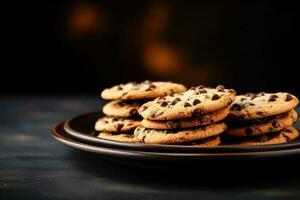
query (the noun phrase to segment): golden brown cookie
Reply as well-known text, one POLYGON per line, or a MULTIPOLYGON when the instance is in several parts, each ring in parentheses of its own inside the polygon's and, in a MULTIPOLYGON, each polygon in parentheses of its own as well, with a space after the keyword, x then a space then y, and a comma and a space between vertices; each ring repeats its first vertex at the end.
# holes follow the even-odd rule
POLYGON ((176 93, 185 91, 187 89, 181 84, 180 84, 169 82, 157 82, 145 81, 140 83, 132 82, 131 82, 124 84, 117 85, 110 88, 104 89, 101 94, 102 98, 108 100, 114 100, 118 99, 127 100, 148 99, 153 99, 157 97, 160 97, 176 93))
POLYGON ((155 120, 157 121, 144 119, 142 121, 142 126, 152 129, 169 129, 188 128, 207 125, 212 124, 218 122, 222 120, 227 116, 229 112, 229 108, 227 107, 222 109, 221 109, 205 115, 197 117, 189 118, 174 120, 168 120, 164 121, 160 120, 155 120))
POLYGON ((201 116, 215 111, 223 108, 231 104, 235 97, 235 91, 231 89, 226 89, 221 85, 216 88, 210 88, 202 86, 194 87, 190 88, 188 91, 155 99, 154 101, 150 101, 146 103, 139 109, 139 113, 144 119, 153 120, 170 120, 201 116))
POLYGON ((103 132, 125 132, 132 131, 137 127, 141 125, 141 121, 138 119, 131 119, 129 118, 115 117, 106 116, 104 117, 99 118, 95 124, 95 130, 103 132))
POLYGON ((144 102, 140 101, 130 101, 118 100, 114 100, 104 105, 103 110, 103 112, 105 115, 118 117, 132 117, 137 115, 138 114, 138 110, 144 102))
POLYGON ((275 133, 271 133, 260 136, 256 136, 256 137, 250 139, 246 139, 240 142, 232 144, 232 145, 241 146, 253 146, 266 145, 279 144, 286 143, 295 139, 298 138, 299 134, 298 130, 293 127, 289 127, 287 128, 275 133))
POLYGON ((219 123, 215 124, 212 124, 207 126, 190 129, 172 130, 166 130, 148 129, 144 127, 140 126, 135 129, 134 134, 137 139, 141 142, 143 143, 156 144, 165 144, 180 143, 193 141, 202 139, 221 134, 221 133, 225 131, 227 127, 225 123, 219 123))
POLYGON ((276 132, 288 127, 292 126, 292 124, 296 121, 298 116, 296 111, 295 110, 291 110, 291 111, 277 115, 266 118, 263 118, 254 120, 237 122, 233 122, 229 123, 229 127, 227 131, 226 132, 226 136, 235 137, 242 137, 259 135, 266 134, 270 132, 276 132))
POLYGON ((276 93, 261 93, 255 94, 249 93, 245 95, 238 95, 230 106, 230 112, 227 119, 236 120, 248 120, 257 119, 280 114, 291 110, 296 107, 299 101, 298 101, 297 97, 285 92, 280 92, 276 93))

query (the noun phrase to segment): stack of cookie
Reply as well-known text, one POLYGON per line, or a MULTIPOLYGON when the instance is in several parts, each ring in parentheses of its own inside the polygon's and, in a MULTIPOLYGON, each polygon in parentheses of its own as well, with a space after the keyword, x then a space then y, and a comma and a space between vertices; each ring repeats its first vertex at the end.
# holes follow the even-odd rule
POLYGON ((247 146, 271 144, 285 143, 297 138, 299 134, 297 130, 291 126, 297 119, 297 113, 294 109, 297 105, 299 101, 296 97, 288 93, 282 92, 276 93, 263 93, 255 94, 249 93, 245 95, 238 95, 233 103, 230 107, 230 112, 228 118, 228 122, 229 128, 226 132, 224 140, 225 142, 230 144, 247 146))
POLYGON ((133 133, 139 142, 153 144, 187 144, 201 146, 215 146, 220 144, 220 139, 219 135, 227 129, 227 125, 221 121, 229 114, 229 105, 235 100, 235 91, 231 89, 226 89, 221 85, 215 88, 208 88, 203 86, 193 87, 186 91, 177 94, 173 94, 163 97, 157 98, 154 100, 143 104, 138 113, 143 117, 142 126, 137 127, 133 133))
POLYGON ((137 127, 141 125, 141 118, 138 114, 138 110, 143 103, 148 100, 153 100, 154 98, 185 91, 186 89, 183 85, 175 83, 169 82, 157 82, 146 81, 139 83, 131 82, 124 84, 117 85, 107 89, 103 90, 101 94, 102 98, 108 100, 112 100, 103 107, 103 112, 106 116, 99 118, 95 124, 95 130, 100 132, 98 136, 100 138, 119 141, 124 142, 137 142, 137 141, 133 134, 133 130, 137 127))

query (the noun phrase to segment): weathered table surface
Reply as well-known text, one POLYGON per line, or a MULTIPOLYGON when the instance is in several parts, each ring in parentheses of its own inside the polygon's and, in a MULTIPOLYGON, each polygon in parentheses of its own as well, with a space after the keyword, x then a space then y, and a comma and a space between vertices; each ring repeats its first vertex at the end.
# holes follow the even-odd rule
POLYGON ((101 103, 97 96, 86 96, 82 97, 78 96, 42 96, 38 97, 22 96, 5 96, 0 98, 0 199, 115 199, 228 199, 263 199, 300 199, 300 176, 298 172, 300 165, 300 156, 295 158, 268 162, 246 162, 237 164, 228 162, 223 164, 212 164, 189 172, 185 171, 178 171, 174 173, 158 172, 137 169, 113 163, 104 159, 100 156, 74 150, 56 142, 51 136, 50 131, 52 125, 65 119, 84 112, 94 111, 100 109, 101 103))

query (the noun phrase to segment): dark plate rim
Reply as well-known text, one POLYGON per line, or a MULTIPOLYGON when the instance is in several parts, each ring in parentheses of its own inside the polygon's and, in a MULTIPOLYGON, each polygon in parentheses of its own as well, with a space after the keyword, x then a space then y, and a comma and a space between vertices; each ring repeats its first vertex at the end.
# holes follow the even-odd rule
POLYGON ((131 150, 122 149, 91 145, 92 144, 86 144, 81 142, 64 136, 63 134, 70 136, 64 131, 63 126, 63 122, 53 126, 51 130, 52 130, 52 136, 59 142, 70 147, 81 150, 99 154, 107 156, 116 157, 129 158, 133 159, 162 160, 166 161, 169 160, 185 159, 208 158, 214 158, 225 159, 223 158, 231 159, 254 158, 260 157, 260 158, 284 156, 289 156, 297 154, 300 154, 300 148, 289 149, 281 150, 268 151, 252 152, 235 152, 227 153, 229 152, 217 153, 195 153, 197 152, 192 153, 162 152, 154 152, 131 150))
POLYGON ((78 118, 83 118, 90 115, 97 115, 95 114, 104 115, 100 112, 88 112, 90 113, 85 113, 72 118, 65 121, 63 126, 65 131, 71 136, 84 142, 87 142, 94 145, 111 146, 124 149, 141 150, 153 151, 176 152, 213 152, 211 153, 220 152, 249 152, 266 151, 270 151, 282 149, 286 149, 300 147, 300 142, 297 140, 293 142, 281 144, 266 145, 262 146, 233 146, 227 145, 229 146, 205 147, 199 147, 183 145, 167 145, 151 144, 131 143, 121 142, 109 140, 98 138, 94 136, 88 135, 84 133, 74 129, 71 126, 72 121, 78 120, 78 118))

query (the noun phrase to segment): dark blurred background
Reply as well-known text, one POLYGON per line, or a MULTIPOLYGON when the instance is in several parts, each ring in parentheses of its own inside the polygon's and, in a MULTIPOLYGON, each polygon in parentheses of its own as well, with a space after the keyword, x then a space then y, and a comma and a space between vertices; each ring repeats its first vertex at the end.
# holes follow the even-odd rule
POLYGON ((238 92, 255 91, 270 91, 283 90, 296 93, 300 93, 300 85, 299 76, 295 69, 299 64, 296 40, 299 36, 296 32, 299 11, 296 1, 224 1, 131 1, 68 1, 64 0, 58 1, 27 0, 18 2, 13 1, 11 6, 1 6, 7 16, 3 17, 5 24, 3 42, 4 57, 1 62, 1 94, 15 94, 24 93, 28 94, 55 93, 99 93, 102 88, 119 83, 130 81, 140 81, 145 79, 156 80, 168 80, 183 83, 188 86, 203 84, 212 86, 223 84, 228 87, 236 88, 238 92))

